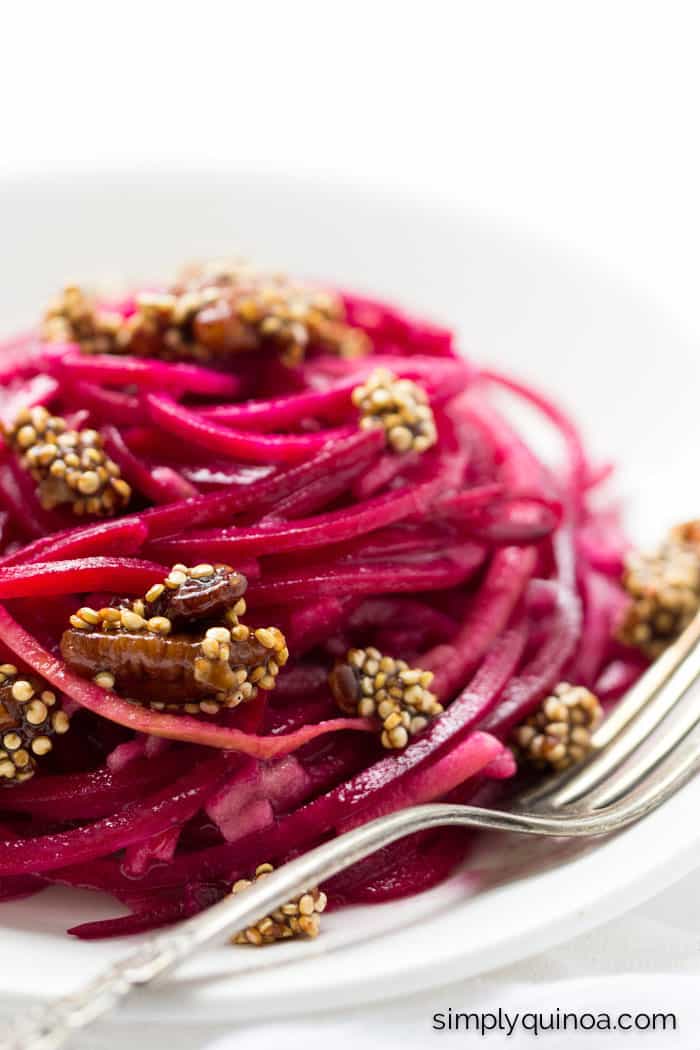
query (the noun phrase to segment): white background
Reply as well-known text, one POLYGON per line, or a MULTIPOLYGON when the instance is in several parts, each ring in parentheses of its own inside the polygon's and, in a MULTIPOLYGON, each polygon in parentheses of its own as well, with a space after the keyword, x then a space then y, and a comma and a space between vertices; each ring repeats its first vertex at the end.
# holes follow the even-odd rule
POLYGON ((649 286, 694 320, 700 237, 698 5, 694 2, 491 0, 256 0, 126 0, 98 3, 25 1, 5 6, 0 36, 0 171, 110 167, 154 168, 172 161, 188 166, 232 165, 288 171, 327 171, 417 191, 459 197, 476 207, 559 236, 649 286))
MULTIPOLYGON (((698 247, 700 243, 699 4, 675 2, 582 2, 405 0, 194 2, 26 2, 5 7, 0 35, 0 174, 115 168, 209 167, 322 172, 396 187, 397 192, 458 198, 472 207, 564 240, 661 299, 697 331, 698 247)), ((694 882, 685 880, 681 898, 675 893, 527 970, 503 976, 514 987, 528 976, 546 997, 547 981, 655 970, 673 974, 698 975, 697 933, 683 929, 685 909, 694 898, 694 882)), ((356 1033, 366 1045, 393 1045, 401 1030, 399 1014, 387 1007, 356 1033)), ((578 983, 558 992, 559 1001, 570 1008, 592 997, 578 983)), ((172 1031, 161 1045, 200 1046, 205 1036, 172 1031)), ((464 1009, 464 996, 482 995, 475 983, 450 993, 448 1004, 464 1009)), ((640 1040, 643 1046, 697 1045, 679 1038, 640 1040)), ((484 1009, 499 1002, 499 993, 484 987, 484 1009)), ((675 1002, 658 992, 654 1007, 675 1002)), ((698 1020, 686 1001, 686 1022, 698 1020)), ((602 1005, 602 982, 592 998, 602 1005)), ((614 1043, 636 1047, 634 1037, 614 1043)), ((645 987, 632 978, 625 989, 645 987)), ((127 1046, 126 1032, 113 1044, 127 1046)))

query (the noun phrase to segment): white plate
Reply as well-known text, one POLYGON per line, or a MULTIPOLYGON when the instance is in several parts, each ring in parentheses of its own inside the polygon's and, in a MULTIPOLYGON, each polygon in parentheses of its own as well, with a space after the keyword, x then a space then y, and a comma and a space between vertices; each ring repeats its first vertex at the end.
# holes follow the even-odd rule
MULTIPOLYGON (((180 259, 239 251, 290 269, 392 297, 458 327, 466 351, 534 380, 579 414, 594 451, 624 464, 620 482, 636 536, 648 541, 673 520, 698 513, 696 449, 700 446, 700 414, 696 413, 697 357, 691 337, 620 281, 576 262, 564 249, 469 214, 342 186, 247 175, 108 176, 0 183, 0 221, 4 248, 0 286, 0 324, 3 330, 33 322, 43 301, 69 277, 166 274, 180 259)), ((700 861, 699 780, 638 826, 555 869, 472 896, 464 875, 415 900, 329 915, 318 942, 285 944, 260 952, 221 947, 195 959, 163 988, 129 1005, 122 1017, 236 1020, 388 997, 500 966, 571 937, 631 907, 692 869, 700 861)), ((0 908, 0 930, 6 959, 0 984, 6 998, 65 992, 137 942, 83 944, 62 935, 70 924, 115 913, 115 905, 94 895, 57 890, 0 908)))

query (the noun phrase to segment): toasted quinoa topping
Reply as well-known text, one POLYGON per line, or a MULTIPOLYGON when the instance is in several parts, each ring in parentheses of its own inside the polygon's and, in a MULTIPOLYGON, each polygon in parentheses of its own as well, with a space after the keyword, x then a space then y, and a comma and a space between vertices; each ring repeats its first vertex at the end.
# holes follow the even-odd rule
POLYGON ((514 750, 519 763, 528 763, 539 769, 549 768, 555 771, 561 771, 581 761, 590 751, 592 734, 602 719, 602 708, 596 696, 587 688, 562 682, 554 689, 553 694, 544 699, 537 710, 513 731, 514 750))
MULTIPOLYGON (((256 946, 257 947, 277 941, 302 936, 313 938, 318 936, 320 929, 320 916, 327 906, 327 895, 317 888, 313 888, 264 917, 253 925, 233 936, 232 943, 256 946)), ((233 895, 243 892, 256 882, 270 874, 274 869, 270 863, 258 865, 252 880, 246 879, 238 880, 232 887, 233 895)))
POLYGON ((13 424, 5 429, 5 439, 19 456, 22 467, 27 470, 38 484, 37 493, 42 506, 48 510, 62 504, 70 504, 75 515, 92 514, 102 516, 113 514, 127 505, 131 497, 131 488, 121 477, 120 468, 104 453, 101 435, 94 429, 71 430, 63 418, 51 415, 42 405, 33 408, 21 410, 13 424))
POLYGON ((190 714, 217 714, 222 707, 231 708, 256 696, 259 689, 274 689, 277 675, 290 657, 284 634, 275 627, 252 629, 239 621, 247 610, 243 595, 247 586, 246 577, 227 566, 199 565, 192 568, 176 564, 162 583, 152 586, 142 600, 124 601, 98 610, 83 606, 70 618, 70 628, 64 634, 60 646, 66 663, 104 688, 114 689, 157 710, 183 711, 190 714))
POLYGON ((123 321, 121 315, 103 309, 99 309, 93 297, 84 289, 72 284, 65 287, 58 297, 49 304, 43 319, 42 336, 46 341, 62 343, 73 342, 79 343, 87 353, 113 353, 118 345, 119 334, 123 321))
POLYGON ((382 722, 381 744, 388 749, 401 749, 408 744, 410 737, 420 732, 427 726, 430 719, 442 713, 443 708, 429 688, 434 677, 432 672, 410 667, 405 661, 386 656, 372 646, 365 649, 350 649, 345 661, 337 662, 329 677, 330 687, 339 706, 346 713, 363 717, 378 717, 382 722))
POLYGON ((396 452, 424 452, 437 442, 437 433, 434 417, 425 390, 412 380, 399 378, 386 368, 380 367, 372 371, 364 383, 353 390, 352 399, 360 411, 361 418, 360 425, 366 429, 378 427, 384 428, 388 445, 396 452))
POLYGON ((75 286, 65 289, 62 297, 50 306, 44 320, 43 336, 51 341, 77 341, 86 352, 126 353, 172 360, 222 361, 237 353, 270 347, 278 350, 284 363, 295 364, 302 360, 307 350, 312 348, 354 357, 369 352, 370 344, 365 332, 346 323, 342 300, 333 293, 277 275, 258 272, 245 264, 233 262, 189 268, 178 281, 162 292, 142 292, 135 297, 135 311, 127 318, 102 310, 96 300, 75 286))
POLYGON ((65 734, 69 728, 69 718, 58 704, 56 695, 47 685, 35 676, 22 673, 12 664, 2 664, 0 668, 0 785, 10 786, 30 779, 36 772, 39 759, 50 752, 53 746, 52 736, 65 734))
POLYGON ((622 582, 631 599, 617 633, 620 642, 639 648, 650 659, 655 659, 678 637, 700 609, 700 521, 691 521, 675 527, 657 550, 652 553, 633 552, 627 557, 622 582))

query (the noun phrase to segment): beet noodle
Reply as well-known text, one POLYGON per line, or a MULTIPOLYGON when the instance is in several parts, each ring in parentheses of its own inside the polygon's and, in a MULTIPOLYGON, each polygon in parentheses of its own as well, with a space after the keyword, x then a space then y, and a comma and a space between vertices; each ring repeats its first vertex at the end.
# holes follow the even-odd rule
MULTIPOLYGON (((0 783, 0 900, 18 899, 57 883, 111 893, 128 914, 75 926, 70 932, 86 940, 142 932, 199 912, 266 861, 277 864, 337 833, 405 806, 440 799, 479 801, 517 773, 511 733, 562 680, 588 686, 610 705, 637 679, 645 663, 612 640, 625 598, 618 581, 627 542, 615 512, 595 508, 593 491, 611 470, 591 465, 576 426, 546 395, 502 371, 478 369, 459 355, 450 331, 371 299, 333 291, 338 315, 308 336, 300 354, 280 353, 299 330, 268 319, 266 329, 206 326, 203 318, 160 331, 153 319, 146 344, 110 343, 109 331, 93 345, 79 326, 54 343, 26 333, 0 347, 0 417, 7 430, 0 447, 0 663, 35 681, 72 722, 37 759, 34 777, 0 783), (120 688, 119 674, 80 674, 62 658, 61 637, 77 614, 118 617, 182 567, 209 580, 222 562, 247 578, 243 637, 257 639, 274 623, 290 655, 257 670, 258 687, 234 704, 164 704, 160 678, 153 677, 152 696, 120 688), (123 504, 98 517, 91 503, 59 502, 17 451, 39 437, 11 434, 18 412, 40 406, 86 436, 130 490, 123 504), (342 699, 335 676, 354 674, 349 651, 364 653, 358 696, 372 696, 372 650, 408 664, 408 683, 432 672, 425 717, 409 717, 398 737, 381 709, 342 699), (542 462, 491 396, 496 389, 527 402, 561 435, 564 469, 542 462), (366 353, 346 356, 338 332, 366 353)), ((468 853, 472 836, 439 830, 394 845, 329 881, 330 906, 397 900, 448 879, 468 853)), ((138 299, 104 305, 114 323, 138 321, 138 299)), ((191 636, 187 620, 166 624, 169 640, 191 636)))

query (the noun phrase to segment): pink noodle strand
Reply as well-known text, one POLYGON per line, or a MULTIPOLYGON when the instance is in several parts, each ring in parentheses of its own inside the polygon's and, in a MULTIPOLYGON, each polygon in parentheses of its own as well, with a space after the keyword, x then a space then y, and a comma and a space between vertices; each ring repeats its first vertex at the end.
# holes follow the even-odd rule
MULTIPOLYGON (((493 804, 517 769, 507 742, 512 730, 562 678, 593 687, 607 707, 643 672, 644 661, 612 639, 625 599, 618 581, 627 545, 616 510, 597 510, 593 496, 611 468, 590 465, 574 422, 542 393, 493 369, 480 371, 457 355, 451 332, 379 301, 343 293, 348 322, 365 329, 372 351, 364 357, 346 358, 312 342, 301 364, 286 366, 271 344, 224 359, 178 362, 121 354, 85 354, 77 344, 45 344, 32 332, 0 346, 0 419, 10 425, 21 408, 46 405, 71 428, 96 427, 132 492, 130 512, 107 520, 76 518, 66 507, 46 511, 21 457, 0 440, 0 601, 0 659, 44 678, 72 719, 71 732, 60 737, 32 780, 0 791, 5 823, 0 829, 0 900, 19 899, 54 883, 107 891, 130 913, 70 930, 84 940, 146 931, 197 913, 222 897, 263 860, 278 864, 338 832, 400 808, 437 799, 493 804), (291 657, 272 691, 211 718, 159 711, 126 699, 75 673, 58 657, 60 637, 77 608, 144 594, 174 563, 222 562, 248 576, 246 621, 253 629, 274 622, 286 635, 291 657), (433 686, 445 709, 397 753, 381 747, 379 720, 342 716, 328 684, 329 670, 352 647, 372 646, 435 673, 433 686), (383 428, 361 429, 351 393, 378 366, 421 385, 429 399, 437 430, 436 445, 423 453, 392 451, 383 428), (549 469, 489 400, 500 389, 523 400, 559 432, 566 452, 565 471, 549 469)), ((449 830, 417 835, 376 854, 330 881, 331 905, 396 900, 447 878, 469 850, 470 835, 449 830)), ((128 319, 138 309, 134 294, 101 307, 128 319)))

